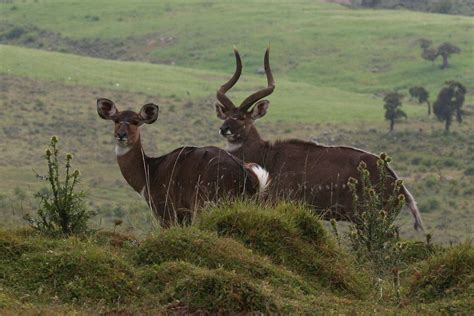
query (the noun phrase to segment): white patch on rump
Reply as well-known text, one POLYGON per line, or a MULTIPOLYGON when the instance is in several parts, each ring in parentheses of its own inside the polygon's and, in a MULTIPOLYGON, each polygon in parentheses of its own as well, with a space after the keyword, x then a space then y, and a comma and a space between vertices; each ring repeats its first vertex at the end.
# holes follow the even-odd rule
POLYGON ((116 145, 115 148, 115 152, 117 156, 121 156, 126 154, 132 147, 133 146, 121 147, 123 146, 116 145))
POLYGON ((259 194, 264 193, 271 181, 269 173, 264 168, 257 164, 253 163, 249 163, 248 165, 247 163, 247 169, 248 168, 254 173, 258 180, 259 184, 259 194))

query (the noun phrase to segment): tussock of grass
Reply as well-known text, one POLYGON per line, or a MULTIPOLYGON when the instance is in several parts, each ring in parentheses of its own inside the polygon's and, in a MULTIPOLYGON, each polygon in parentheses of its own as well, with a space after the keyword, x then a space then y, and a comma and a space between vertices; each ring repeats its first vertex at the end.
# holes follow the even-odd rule
POLYGON ((0 308, 10 308, 14 306, 19 305, 19 303, 15 297, 15 296, 7 292, 6 292, 0 288, 0 308))
POLYGON ((423 242, 415 241, 402 241, 401 244, 402 250, 398 253, 399 257, 399 261, 406 264, 412 264, 429 258, 438 252, 440 248, 434 245, 423 242))
POLYGON ((122 248, 128 245, 136 244, 137 240, 131 236, 118 233, 109 231, 99 231, 93 235, 93 241, 99 245, 106 246, 110 246, 118 248, 122 248))
POLYGON ((415 277, 411 284, 410 291, 410 296, 426 302, 431 302, 435 300, 460 294, 470 295, 471 298, 474 297, 474 249, 469 241, 456 246, 441 254, 431 257, 421 265, 421 270, 415 277))
POLYGON ((366 293, 367 279, 362 271, 357 271, 350 257, 340 249, 328 235, 317 218, 306 209, 302 207, 287 203, 281 203, 275 206, 260 206, 253 203, 242 202, 231 204, 223 204, 210 209, 200 217, 198 225, 201 229, 215 231, 222 236, 227 236, 242 241, 245 245, 270 258, 276 264, 283 265, 293 272, 303 275, 313 282, 335 290, 360 296, 366 293))
POLYGON ((119 301, 123 302, 137 294, 132 271, 124 261, 97 245, 74 238, 59 240, 50 239, 40 235, 32 234, 28 237, 2 232, 0 236, 0 244, 3 249, 9 249, 13 255, 2 256, 0 263, 0 281, 18 296, 30 296, 42 300, 48 301, 56 297, 65 302, 83 303, 88 302, 101 302, 113 304, 119 301))
POLYGON ((0 231, 0 261, 7 260, 14 260, 21 256, 25 252, 29 249, 28 245, 22 242, 17 236, 5 231, 0 231))
POLYGON ((172 304, 178 301, 189 311, 204 311, 212 313, 221 312, 254 312, 269 313, 279 311, 275 296, 270 289, 263 286, 259 283, 233 271, 228 271, 222 268, 210 269, 199 267, 189 263, 172 261, 150 267, 143 276, 145 286, 149 286, 158 292, 162 292, 160 302, 167 305, 172 304))

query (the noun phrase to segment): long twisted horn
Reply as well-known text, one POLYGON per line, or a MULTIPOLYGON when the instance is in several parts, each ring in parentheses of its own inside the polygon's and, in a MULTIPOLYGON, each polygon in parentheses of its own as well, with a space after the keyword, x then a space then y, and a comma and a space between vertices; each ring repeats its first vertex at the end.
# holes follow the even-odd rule
POLYGON ((274 91, 275 85, 274 81, 270 67, 269 60, 269 52, 270 48, 267 48, 264 59, 264 66, 267 78, 268 87, 254 93, 245 99, 241 104, 239 108, 244 111, 247 111, 254 103, 263 98, 269 95, 274 91))
POLYGON ((220 88, 217 92, 217 98, 227 109, 231 109, 235 108, 235 106, 231 100, 225 95, 226 92, 232 88, 239 79, 242 71, 242 64, 240 56, 236 48, 234 48, 234 53, 236 60, 236 69, 234 74, 230 80, 220 87, 220 88))

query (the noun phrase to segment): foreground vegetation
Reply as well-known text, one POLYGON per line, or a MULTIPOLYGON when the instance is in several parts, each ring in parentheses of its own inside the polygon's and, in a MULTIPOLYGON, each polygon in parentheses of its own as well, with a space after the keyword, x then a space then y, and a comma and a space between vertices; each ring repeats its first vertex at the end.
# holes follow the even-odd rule
POLYGON ((143 239, 137 239, 133 236, 103 231, 65 239, 54 239, 29 230, 0 231, 0 311, 4 313, 41 311, 98 313, 103 312, 225 312, 301 313, 330 312, 403 312, 412 313, 465 312, 474 307, 472 299, 474 279, 474 249, 470 242, 448 248, 433 247, 422 243, 404 242, 402 257, 403 270, 399 289, 393 285, 391 272, 373 274, 371 264, 358 262, 344 247, 339 246, 317 218, 302 207, 289 204, 281 204, 273 207, 240 202, 212 206, 200 216, 194 225, 155 232, 143 239))

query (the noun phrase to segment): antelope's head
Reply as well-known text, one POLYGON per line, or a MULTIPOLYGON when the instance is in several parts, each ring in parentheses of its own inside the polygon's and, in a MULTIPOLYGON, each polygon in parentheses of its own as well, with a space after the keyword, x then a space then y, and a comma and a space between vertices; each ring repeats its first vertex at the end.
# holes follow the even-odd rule
POLYGON ((260 100, 272 93, 275 87, 274 80, 271 71, 269 61, 269 49, 266 50, 264 61, 265 70, 268 85, 267 87, 248 96, 237 108, 225 93, 233 87, 240 77, 242 70, 242 63, 238 51, 234 49, 236 61, 236 69, 232 78, 217 90, 217 96, 218 102, 215 104, 217 116, 224 121, 219 130, 220 135, 226 138, 229 143, 236 144, 241 144, 246 140, 253 125, 255 120, 261 118, 266 114, 269 104, 269 100, 260 100))
POLYGON ((131 148, 134 145, 140 141, 140 134, 139 127, 145 123, 150 124, 156 121, 158 117, 159 109, 157 105, 150 103, 143 106, 139 113, 127 110, 125 111, 119 111, 113 101, 103 98, 97 99, 97 110, 100 117, 106 120, 112 120, 114 123, 114 136, 116 143, 117 154, 131 148))

